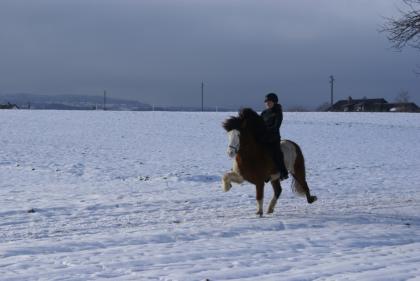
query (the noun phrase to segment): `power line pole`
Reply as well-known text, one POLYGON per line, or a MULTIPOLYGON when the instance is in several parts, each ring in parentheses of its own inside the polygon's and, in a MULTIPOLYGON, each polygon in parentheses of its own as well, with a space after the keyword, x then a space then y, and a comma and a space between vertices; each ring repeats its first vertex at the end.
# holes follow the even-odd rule
POLYGON ((333 75, 331 75, 330 78, 330 83, 331 89, 330 87, 331 95, 331 102, 330 100, 331 106, 333 106, 333 102, 334 98, 333 100, 334 90, 334 83, 335 79, 333 75))
POLYGON ((203 113, 204 111, 204 82, 202 82, 201 85, 201 107, 203 113))
POLYGON ((103 108, 104 112, 106 109, 106 91, 104 91, 104 95, 103 108))

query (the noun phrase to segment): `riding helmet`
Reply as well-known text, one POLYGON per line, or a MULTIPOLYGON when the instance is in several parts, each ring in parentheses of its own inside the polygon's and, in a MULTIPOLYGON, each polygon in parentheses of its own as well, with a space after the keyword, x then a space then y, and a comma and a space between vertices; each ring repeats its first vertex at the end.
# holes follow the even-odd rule
POLYGON ((278 103, 278 98, 276 94, 274 93, 270 93, 265 96, 265 101, 263 102, 271 101, 275 103, 278 103))

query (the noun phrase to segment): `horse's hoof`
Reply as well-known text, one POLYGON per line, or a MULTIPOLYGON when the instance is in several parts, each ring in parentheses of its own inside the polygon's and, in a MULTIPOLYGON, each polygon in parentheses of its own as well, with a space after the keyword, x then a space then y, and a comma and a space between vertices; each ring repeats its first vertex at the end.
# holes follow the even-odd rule
POLYGON ((256 214, 257 215, 261 218, 262 216, 263 218, 263 212, 261 211, 257 211, 256 214))
POLYGON ((308 198, 308 203, 311 204, 316 201, 317 201, 317 197, 315 196, 310 196, 309 200, 308 198))
POLYGON ((228 192, 232 187, 232 185, 231 184, 223 183, 222 186, 222 188, 224 192, 228 192))
POLYGON ((274 213, 274 210, 269 209, 268 211, 267 209, 267 214, 271 214, 274 213))

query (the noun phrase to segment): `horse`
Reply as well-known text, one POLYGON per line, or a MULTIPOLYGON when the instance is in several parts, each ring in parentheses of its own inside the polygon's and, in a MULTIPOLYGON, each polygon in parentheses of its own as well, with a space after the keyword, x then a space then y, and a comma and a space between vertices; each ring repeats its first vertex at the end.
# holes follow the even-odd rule
MULTIPOLYGON (((266 130, 265 124, 261 116, 256 113, 252 108, 245 108, 240 110, 238 116, 233 116, 224 121, 222 125, 226 131, 228 136, 228 146, 227 153, 230 158, 234 158, 232 170, 224 175, 222 179, 222 187, 225 192, 229 191, 232 186, 232 182, 240 184, 246 181, 251 183, 256 186, 257 215, 262 217, 263 211, 264 186, 266 182, 270 181, 274 192, 267 211, 268 214, 274 213, 274 209, 282 191, 278 173, 271 155, 264 142, 260 140, 266 130)), ((290 140, 281 140, 280 144, 284 157, 285 165, 287 169, 292 176, 292 190, 299 195, 306 195, 307 202, 310 204, 317 200, 316 196, 311 195, 306 179, 305 162, 304 157, 300 148, 296 143, 290 140)))

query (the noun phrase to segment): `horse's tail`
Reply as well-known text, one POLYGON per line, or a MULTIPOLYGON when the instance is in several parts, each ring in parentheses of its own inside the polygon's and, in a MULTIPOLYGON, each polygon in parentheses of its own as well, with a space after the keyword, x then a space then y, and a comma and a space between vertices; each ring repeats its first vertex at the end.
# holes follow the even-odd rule
POLYGON ((309 188, 306 181, 306 175, 305 160, 302 152, 298 144, 297 144, 292 141, 290 141, 293 145, 295 148, 296 156, 295 160, 293 164, 293 172, 291 172, 293 176, 292 183, 292 190, 299 195, 303 196, 308 194, 309 192, 309 188))

